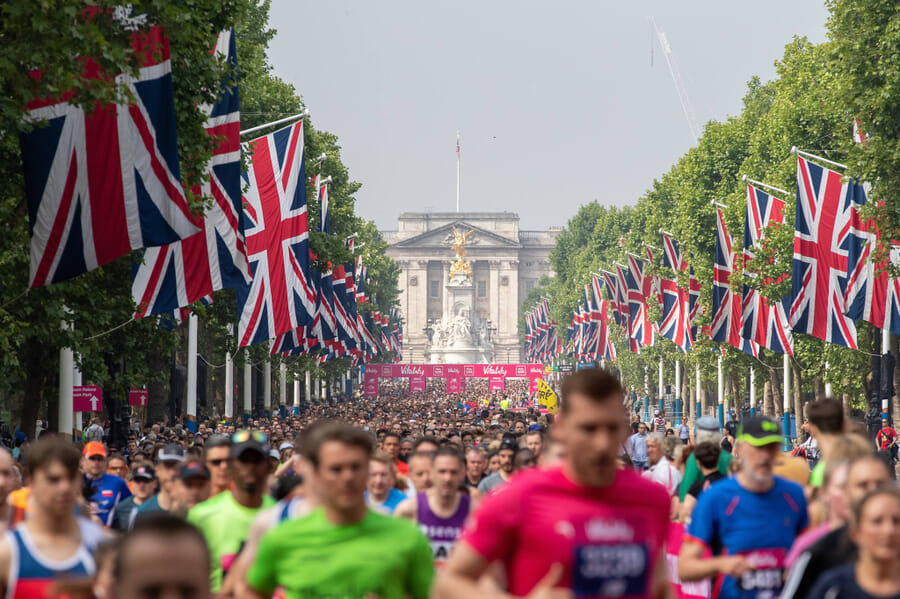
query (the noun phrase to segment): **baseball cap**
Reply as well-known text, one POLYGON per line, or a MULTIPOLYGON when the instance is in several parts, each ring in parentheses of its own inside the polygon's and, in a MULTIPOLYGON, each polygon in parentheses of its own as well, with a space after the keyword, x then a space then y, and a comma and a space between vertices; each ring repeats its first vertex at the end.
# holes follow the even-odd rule
POLYGON ((763 416, 757 416, 744 419, 738 429, 737 441, 748 443, 753 446, 760 447, 772 444, 779 444, 783 441, 782 437, 781 426, 777 421, 771 418, 763 416))
POLYGON ((696 425, 699 430, 712 431, 718 431, 720 427, 718 419, 712 416, 703 416, 697 420, 696 425))
POLYGON ((174 443, 170 443, 160 450, 157 457, 159 462, 183 462, 186 458, 185 450, 180 444, 174 443))
POLYGON ((285 441, 280 444, 278 450, 282 451, 289 448, 293 449, 293 444, 289 442, 285 441))
POLYGON ((263 456, 269 456, 269 451, 266 444, 267 436, 260 431, 243 429, 234 433, 232 440, 231 457, 238 458, 247 451, 254 451, 263 456))
POLYGON ((132 477, 133 479, 154 480, 155 478, 155 472, 153 468, 148 466, 140 466, 134 470, 132 477))
POLYGON ((542 425, 538 424, 531 424, 528 428, 528 432, 541 432, 544 430, 543 429, 542 425))
POLYGON ((276 460, 280 460, 280 455, 279 450, 273 449, 269 449, 268 456, 276 460))
POLYGON ((202 478, 208 480, 210 479, 210 474, 208 469, 203 463, 196 461, 191 461, 185 463, 180 466, 177 477, 181 480, 185 480, 193 478, 202 478))
POLYGON ((511 439, 504 439, 500 444, 498 451, 507 450, 511 450, 514 452, 518 452, 519 448, 517 442, 511 439))
POLYGON ((94 441, 88 443, 84 446, 83 453, 83 457, 89 457, 93 456, 98 455, 105 457, 108 455, 107 450, 103 443, 94 441))

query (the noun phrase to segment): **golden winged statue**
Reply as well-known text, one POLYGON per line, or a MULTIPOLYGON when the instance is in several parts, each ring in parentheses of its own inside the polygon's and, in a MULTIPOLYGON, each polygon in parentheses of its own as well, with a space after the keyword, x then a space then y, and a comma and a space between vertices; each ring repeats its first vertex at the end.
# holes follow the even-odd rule
POLYGON ((449 275, 452 280, 458 272, 465 273, 467 279, 471 279, 473 275, 471 265, 464 259, 466 255, 466 244, 468 240, 474 232, 474 229, 466 233, 462 233, 453 226, 452 228, 453 242, 450 247, 456 252, 456 259, 451 265, 449 275))

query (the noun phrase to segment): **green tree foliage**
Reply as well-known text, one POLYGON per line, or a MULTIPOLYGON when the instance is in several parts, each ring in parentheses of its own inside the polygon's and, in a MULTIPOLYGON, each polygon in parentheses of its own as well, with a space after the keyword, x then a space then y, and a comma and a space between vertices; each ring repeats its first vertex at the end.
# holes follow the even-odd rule
MULTIPOLYGON (((81 57, 92 57, 105 73, 135 72, 136 66, 130 47, 131 33, 114 17, 117 1, 50 0, 36 10, 33 2, 14 0, 0 4, 0 37, 4 50, 0 59, 0 174, 5 184, 0 193, 0 261, 6 281, 0 292, 0 365, 5 373, 0 383, 0 401, 27 430, 33 430, 35 418, 47 416, 55 423, 59 349, 74 347, 87 384, 103 385, 107 407, 123 400, 128 386, 151 384, 151 405, 163 402, 166 388, 152 383, 167 380, 171 351, 185 346, 185 326, 173 334, 158 327, 155 319, 129 321, 134 311, 131 295, 131 268, 138 255, 132 255, 66 282, 29 290, 29 228, 17 135, 35 125, 24 118, 27 101, 75 90, 71 101, 87 109, 116 100, 128 100, 114 79, 83 80, 81 57), (98 8, 89 18, 84 17, 87 5, 98 8), (40 78, 33 77, 33 68, 40 68, 40 78)), ((205 132, 202 105, 214 102, 223 78, 239 79, 243 129, 300 112, 304 103, 291 86, 274 75, 265 50, 275 31, 268 27, 269 0, 146 0, 132 2, 133 15, 145 13, 149 21, 163 26, 170 43, 182 179, 187 187, 199 182, 216 141, 205 132), (234 26, 237 32, 239 72, 235 72, 209 52, 219 31, 234 26)), ((335 135, 314 129, 307 118, 305 144, 308 174, 330 176, 331 238, 313 232, 310 243, 320 262, 349 263, 353 258, 342 242, 356 232, 372 279, 367 294, 384 313, 396 302, 397 266, 383 254, 387 247, 373 224, 355 216, 353 195, 359 188, 340 159, 340 147, 335 135), (324 152, 328 158, 319 165, 314 159, 324 152)), ((226 351, 235 352, 235 340, 227 331, 237 318, 233 291, 223 289, 208 308, 194 307, 201 316, 200 353, 212 364, 222 364, 226 351)), ((346 359, 321 367, 308 360, 288 358, 291 368, 333 377, 348 367, 346 359)), ((269 357, 266 346, 235 354, 239 366, 246 357, 256 364, 269 357)), ((307 185, 311 231, 318 226, 318 207, 313 189, 307 185)), ((220 388, 224 378, 212 367, 212 382, 220 388)), ((194 208, 202 212, 205 198, 194 198, 194 208)))
MULTIPOLYGON (((885 51, 896 28, 897 16, 887 8, 890 3, 849 0, 832 3, 835 12, 830 26, 834 41, 816 45, 803 38, 793 39, 776 65, 776 78, 765 84, 755 77, 748 84, 741 113, 722 122, 708 122, 696 147, 691 148, 639 198, 634 208, 603 207, 595 201, 583 206, 560 235, 550 259, 558 277, 542 281, 525 302, 532 307, 542 295, 551 297, 552 314, 563 336, 591 272, 625 261, 627 251, 646 257, 646 245, 661 248, 660 228, 674 235, 702 285, 700 326, 710 323, 716 223, 714 201, 724 204, 724 217, 736 251, 741 251, 747 190, 740 178, 744 175, 790 191, 795 188, 797 158, 789 153, 792 146, 838 160, 849 153, 866 162, 870 170, 856 169, 866 175, 897 178, 896 152, 883 144, 897 144, 896 117, 887 125, 889 99, 881 98, 881 141, 854 148, 851 137, 853 103, 848 101, 847 70, 857 68, 857 91, 872 82, 861 77, 874 62, 883 66, 881 86, 869 94, 855 93, 855 101, 883 93, 894 84, 887 58, 877 63, 871 40, 879 39, 885 51), (876 167, 871 155, 881 152, 891 155, 876 167), (869 27, 861 41, 852 36, 857 27, 869 27), (884 10, 872 17, 867 12, 869 5, 878 5, 884 10), (847 15, 863 18, 867 19, 846 27, 847 15), (847 59, 862 44, 867 49, 847 59), (848 39, 840 41, 837 35, 846 30, 848 39)), ((796 335, 793 367, 800 371, 804 393, 827 381, 861 405, 868 384, 867 354, 831 345, 804 335, 796 335)), ((778 194, 787 204, 785 225, 768 229, 764 246, 751 266, 758 277, 742 277, 738 258, 731 289, 739 296, 742 283, 751 285, 770 301, 777 301, 791 292, 795 193, 778 194)), ((638 354, 629 353, 623 332, 613 324, 613 335, 618 341, 619 365, 628 383, 642 390, 646 371, 651 393, 655 392, 658 362, 661 357, 669 370, 676 358, 691 371, 698 365, 710 389, 715 387, 716 344, 703 340, 697 350, 684 355, 666 339, 638 354)), ((751 366, 764 378, 781 367, 781 357, 765 349, 758 360, 728 347, 723 361, 726 374, 742 381, 751 366)), ((859 347, 869 349, 873 342, 873 327, 859 326, 859 347)), ((649 272, 671 279, 673 274, 655 266, 649 272)), ((733 385, 743 395, 743 383, 733 385)), ((688 285, 683 274, 679 283, 688 285)), ((658 307, 650 311, 658 318, 658 307)), ((867 115, 877 110, 870 106, 867 115)))

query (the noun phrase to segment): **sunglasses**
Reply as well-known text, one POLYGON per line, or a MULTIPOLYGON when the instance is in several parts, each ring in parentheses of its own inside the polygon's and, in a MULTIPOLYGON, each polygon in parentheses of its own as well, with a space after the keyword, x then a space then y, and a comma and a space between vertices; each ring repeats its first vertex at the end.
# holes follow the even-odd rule
POLYGON ((90 456, 88 459, 91 461, 104 461, 106 457, 99 455, 93 455, 95 456, 90 456))
POLYGON ((252 439, 258 443, 265 444, 267 440, 267 436, 260 431, 243 429, 234 433, 232 437, 232 442, 236 444, 244 443, 252 439))
POLYGON ((208 460, 208 464, 209 464, 214 467, 218 467, 224 464, 227 464, 229 460, 224 458, 222 459, 216 459, 208 460))

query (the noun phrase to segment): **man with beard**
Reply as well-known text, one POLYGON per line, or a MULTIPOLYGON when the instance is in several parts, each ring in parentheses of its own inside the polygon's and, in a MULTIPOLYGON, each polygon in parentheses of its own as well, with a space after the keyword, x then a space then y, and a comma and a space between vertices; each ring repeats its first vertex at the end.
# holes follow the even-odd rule
POLYGON ((514 458, 519 449, 518 445, 515 440, 509 439, 504 439, 501 443, 498 453, 500 461, 500 467, 498 471, 486 477, 478 486, 478 491, 484 495, 496 488, 501 486, 508 482, 514 470, 514 458))
POLYGON ((678 558, 678 574, 682 581, 696 581, 715 577, 720 599, 737 599, 778 596, 783 584, 786 555, 795 539, 809 524, 806 502, 802 486, 774 475, 774 465, 782 443, 782 433, 778 422, 769 417, 753 417, 745 419, 737 434, 737 455, 740 460, 740 469, 734 477, 719 481, 700 494, 678 558), (714 549, 718 554, 710 558, 703 555, 707 549, 714 549))
POLYGON ((451 447, 442 447, 432 458, 431 488, 400 503, 395 510, 395 515, 407 518, 417 523, 423 533, 429 538, 436 567, 441 568, 447 559, 472 508, 473 503, 469 495, 461 492, 460 488, 465 472, 465 462, 457 450, 451 447))
POLYGON ((213 592, 219 592, 223 579, 247 537, 250 527, 257 512, 276 503, 266 492, 266 484, 269 473, 267 437, 259 431, 239 430, 233 435, 229 467, 233 488, 195 506, 188 514, 188 520, 202 531, 210 549, 211 565, 210 585, 213 592))

